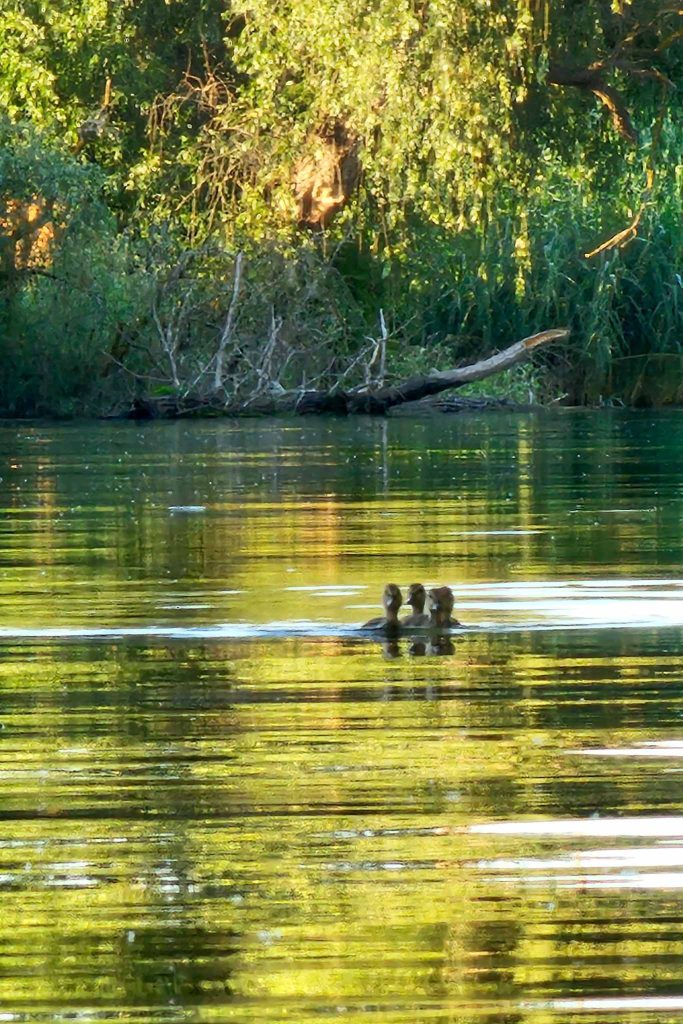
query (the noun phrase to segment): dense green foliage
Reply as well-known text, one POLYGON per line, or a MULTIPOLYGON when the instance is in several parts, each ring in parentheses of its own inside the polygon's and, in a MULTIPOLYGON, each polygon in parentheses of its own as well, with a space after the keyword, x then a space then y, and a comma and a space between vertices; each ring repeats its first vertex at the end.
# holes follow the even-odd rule
POLYGON ((3 352, 0 406, 11 413, 113 408, 136 393, 215 394, 228 406, 310 381, 354 383, 368 376, 381 313, 387 325, 388 367, 394 374, 475 357, 538 329, 568 324, 572 340, 532 376, 537 392, 579 400, 666 401, 678 398, 683 375, 680 293, 683 130, 676 84, 683 82, 680 12, 660 0, 580 0, 561 6, 542 0, 449 3, 445 0, 232 0, 109 2, 4 0, 0 100, 0 342, 3 352), (47 204, 56 232, 46 257, 18 258, 10 221, 21 203, 47 204), (215 355, 222 344, 224 373, 217 379, 215 355))

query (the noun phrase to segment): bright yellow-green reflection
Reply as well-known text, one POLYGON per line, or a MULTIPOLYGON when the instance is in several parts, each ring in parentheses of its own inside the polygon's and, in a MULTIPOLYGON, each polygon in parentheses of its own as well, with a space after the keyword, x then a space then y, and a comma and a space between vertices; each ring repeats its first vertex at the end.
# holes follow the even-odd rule
POLYGON ((0 1001, 5 1019, 261 1021, 446 1022, 530 1022, 675 1020, 683 984, 680 896, 683 862, 680 629, 651 623, 677 621, 681 548, 680 418, 562 416, 546 419, 498 417, 418 423, 206 424, 159 427, 25 427, 0 430, 2 533, 0 673, 0 888, 2 892, 0 1001), (456 637, 453 654, 416 656, 401 642, 398 658, 341 628, 368 616, 386 579, 454 582, 472 622, 502 624, 456 637), (242 632, 206 638, 203 626, 241 624, 242 632), (176 637, 134 635, 149 626, 176 627, 176 637), (291 619, 310 622, 309 635, 290 636, 291 619), (82 635, 84 626, 110 631, 96 640, 82 635))

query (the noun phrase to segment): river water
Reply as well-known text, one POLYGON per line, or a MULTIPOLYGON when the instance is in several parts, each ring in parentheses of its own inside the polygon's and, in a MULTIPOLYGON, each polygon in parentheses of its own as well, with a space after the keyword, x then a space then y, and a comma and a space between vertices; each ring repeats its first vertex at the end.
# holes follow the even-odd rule
POLYGON ((337 1018, 352 1024, 662 1022, 683 1020, 683 568, 683 413, 566 413, 438 417, 425 423, 405 419, 0 426, 0 1021, 319 1022, 337 1018), (385 582, 450 584, 466 629, 437 651, 383 645, 351 629, 374 613, 385 582))

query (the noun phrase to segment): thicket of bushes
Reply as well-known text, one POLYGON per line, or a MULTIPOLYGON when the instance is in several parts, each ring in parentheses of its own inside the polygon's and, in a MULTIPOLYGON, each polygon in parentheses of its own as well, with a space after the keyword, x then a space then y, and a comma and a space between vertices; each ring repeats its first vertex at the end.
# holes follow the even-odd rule
POLYGON ((397 375, 475 358, 537 330, 568 324, 572 339, 523 378, 540 398, 564 394, 572 401, 667 402, 683 397, 683 239, 681 233, 683 132, 677 83, 682 82, 681 13, 652 0, 608 4, 594 0, 551 6, 548 0, 524 0, 494 5, 408 0, 293 0, 275 5, 264 0, 146 0, 134 5, 13 1, 3 16, 5 58, 0 66, 0 409, 5 414, 112 412, 126 407, 135 396, 212 397, 216 406, 248 407, 262 395, 307 384, 358 384, 372 372, 377 337, 386 333, 388 370, 397 375), (45 220, 31 253, 18 242, 18 224, 28 209, 45 220))

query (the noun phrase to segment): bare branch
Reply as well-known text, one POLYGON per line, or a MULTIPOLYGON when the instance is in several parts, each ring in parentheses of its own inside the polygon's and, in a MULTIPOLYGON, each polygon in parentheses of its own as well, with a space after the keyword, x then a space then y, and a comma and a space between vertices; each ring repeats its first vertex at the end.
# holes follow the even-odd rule
POLYGON ((374 391, 347 393, 337 390, 325 392, 304 392, 298 399, 294 410, 302 414, 324 412, 383 414, 393 407, 408 402, 431 396, 495 374, 529 358, 531 352, 554 341, 566 339, 570 333, 567 328, 547 330, 519 341, 487 359, 462 367, 447 371, 435 371, 429 374, 412 377, 394 386, 374 391))
POLYGON ((223 367, 225 352, 232 338, 240 291, 244 253, 239 251, 236 258, 233 282, 233 292, 225 323, 220 336, 215 358, 216 360, 214 380, 214 387, 217 392, 223 384, 223 367))

